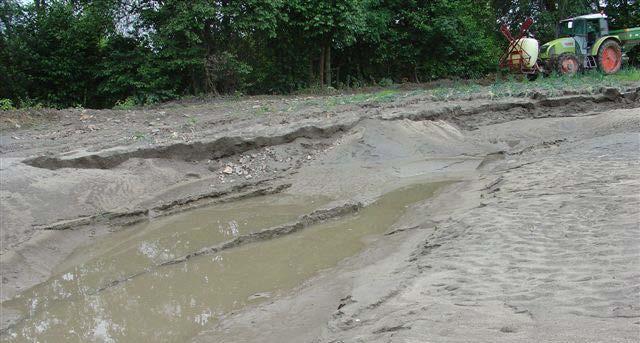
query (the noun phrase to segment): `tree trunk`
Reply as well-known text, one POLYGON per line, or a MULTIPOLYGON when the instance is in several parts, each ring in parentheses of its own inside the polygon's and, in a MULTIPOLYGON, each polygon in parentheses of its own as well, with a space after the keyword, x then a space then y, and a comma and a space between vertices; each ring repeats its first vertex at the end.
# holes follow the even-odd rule
POLYGON ((319 85, 321 88, 324 87, 324 77, 325 57, 325 49, 324 44, 321 49, 319 63, 319 85))
POLYGON ((327 42, 324 49, 325 53, 325 77, 324 77, 327 87, 331 87, 332 83, 331 66, 331 46, 330 42, 331 41, 327 42))
POLYGON ((37 15, 41 15, 44 13, 46 4, 44 1, 45 0, 35 0, 34 2, 36 9, 36 13, 37 15))
POLYGON ((545 10, 551 12, 555 12, 557 8, 556 7, 556 1, 554 0, 543 0, 542 3, 544 7, 545 10))
POLYGON ((312 86, 314 82, 314 62, 313 57, 310 57, 309 62, 309 71, 308 78, 309 76, 308 85, 311 86, 312 86))
POLYGON ((191 83, 192 93, 193 95, 197 94, 197 86, 196 73, 194 69, 194 67, 189 68, 191 69, 191 83))

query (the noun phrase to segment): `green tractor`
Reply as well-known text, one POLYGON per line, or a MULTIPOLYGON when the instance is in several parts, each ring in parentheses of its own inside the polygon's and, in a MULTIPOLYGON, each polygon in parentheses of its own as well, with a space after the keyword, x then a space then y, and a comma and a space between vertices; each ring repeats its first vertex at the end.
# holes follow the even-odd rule
POLYGON ((561 74, 574 74, 580 70, 598 69, 607 74, 614 74, 620 69, 626 52, 640 43, 640 27, 620 30, 609 30, 607 16, 603 14, 590 14, 562 20, 558 23, 556 39, 539 47, 535 39, 525 37, 526 32, 533 22, 530 18, 522 26, 519 39, 512 38, 507 28, 503 26, 501 30, 510 42, 509 48, 501 59, 501 66, 508 67, 511 71, 527 74, 531 80, 541 73, 549 75, 554 70, 561 74))

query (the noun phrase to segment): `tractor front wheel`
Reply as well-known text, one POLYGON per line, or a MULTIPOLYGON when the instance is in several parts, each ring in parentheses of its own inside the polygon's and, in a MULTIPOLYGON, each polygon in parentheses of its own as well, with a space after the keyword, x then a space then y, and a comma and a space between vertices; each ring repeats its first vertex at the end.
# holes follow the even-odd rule
POLYGON ((574 54, 564 53, 559 56, 557 60, 557 70, 560 74, 565 75, 575 75, 579 71, 580 67, 580 63, 578 59, 574 54))
POLYGON ((614 74, 620 69, 622 60, 622 53, 620 45, 614 40, 611 39, 606 41, 601 45, 599 49, 597 58, 598 66, 601 71, 606 74, 614 74))

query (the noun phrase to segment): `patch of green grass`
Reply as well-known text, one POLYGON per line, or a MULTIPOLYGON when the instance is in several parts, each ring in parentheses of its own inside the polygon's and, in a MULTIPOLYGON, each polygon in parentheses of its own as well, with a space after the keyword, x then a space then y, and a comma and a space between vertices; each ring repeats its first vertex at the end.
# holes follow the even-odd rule
POLYGON ((393 89, 386 89, 381 91, 373 93, 363 93, 351 95, 339 96, 329 98, 325 101, 325 105, 329 107, 334 107, 338 105, 360 104, 377 103, 382 103, 391 102, 395 100, 399 97, 401 93, 397 90, 393 89))
POLYGON ((272 110, 269 106, 265 105, 261 105, 256 111, 256 114, 259 115, 264 115, 268 114, 273 111, 272 110))
POLYGON ((132 138, 137 141, 140 140, 146 140, 146 138, 147 138, 145 133, 138 131, 136 131, 133 136, 132 138))
POLYGON ((630 67, 628 67, 621 70, 617 73, 611 76, 614 78, 618 80, 623 81, 640 82, 640 68, 630 67))
POLYGON ((441 87, 428 91, 436 100, 441 100, 458 99, 468 97, 474 94, 481 92, 483 88, 480 85, 471 83, 457 83, 450 87, 441 87))
POLYGON ((196 126, 198 122, 198 118, 194 117, 190 117, 186 119, 185 122, 184 126, 187 127, 192 127, 196 126))
POLYGON ((582 92, 582 91, 593 92, 597 91, 600 87, 620 87, 631 82, 640 82, 640 69, 628 67, 612 75, 606 75, 596 70, 589 71, 570 76, 553 73, 548 76, 542 76, 534 81, 529 81, 525 79, 521 81, 512 78, 502 81, 498 81, 489 86, 490 95, 496 97, 519 96, 528 95, 537 92, 543 92, 549 95, 560 95, 567 91, 582 92))

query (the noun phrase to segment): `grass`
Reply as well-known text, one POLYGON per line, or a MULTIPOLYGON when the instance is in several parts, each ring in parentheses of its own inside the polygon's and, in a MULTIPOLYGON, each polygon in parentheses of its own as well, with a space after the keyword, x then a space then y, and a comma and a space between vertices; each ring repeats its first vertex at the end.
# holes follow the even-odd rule
POLYGON ((302 102, 294 107, 298 109, 309 106, 320 106, 326 109, 331 109, 343 105, 361 105, 386 103, 395 101, 400 98, 425 95, 430 96, 437 101, 464 99, 472 97, 491 98, 516 97, 530 96, 538 92, 551 96, 564 95, 567 91, 579 93, 586 92, 592 93, 596 92, 602 87, 623 87, 635 82, 640 83, 640 68, 628 67, 612 75, 605 75, 596 70, 586 72, 571 76, 564 76, 555 74, 532 81, 512 74, 503 80, 498 80, 485 87, 473 82, 461 81, 449 86, 440 87, 432 89, 416 89, 409 91, 403 91, 394 86, 376 91, 345 95, 336 95, 324 97, 320 97, 302 102))
POLYGON ((136 131, 132 137, 133 139, 137 141, 142 140, 146 140, 147 138, 145 133, 138 131, 136 131))
POLYGON ((266 115, 272 112, 272 110, 269 106, 265 105, 263 105, 256 109, 255 114, 259 116, 260 115, 266 115))
POLYGON ((187 128, 191 128, 195 127, 198 123, 198 118, 194 117, 188 117, 185 121, 183 125, 183 127, 187 128))
POLYGON ((445 100, 456 99, 468 97, 474 94, 480 93, 482 91, 482 87, 477 84, 464 84, 460 83, 455 85, 451 87, 442 87, 436 88, 427 92, 435 99, 440 101, 445 100))
POLYGON ((636 68, 632 67, 630 68, 626 68, 617 73, 611 76, 614 78, 621 81, 640 82, 640 68, 636 68))
POLYGON ((427 92, 434 97, 435 100, 448 100, 459 99, 487 92, 487 97, 494 98, 517 96, 527 96, 539 92, 552 96, 562 95, 568 91, 579 92, 596 92, 602 87, 621 87, 635 83, 640 84, 640 69, 631 67, 632 68, 626 68, 613 75, 605 75, 596 70, 589 71, 571 76, 553 74, 545 77, 540 77, 534 81, 528 81, 527 79, 519 80, 513 75, 509 76, 506 80, 500 80, 493 83, 486 87, 482 87, 476 84, 458 84, 451 87, 444 87, 431 90, 427 92))
POLYGON ((334 107, 338 105, 360 104, 377 103, 382 103, 391 102, 397 99, 402 93, 395 89, 387 89, 372 93, 364 93, 358 94, 337 96, 329 98, 324 104, 329 107, 334 107))

